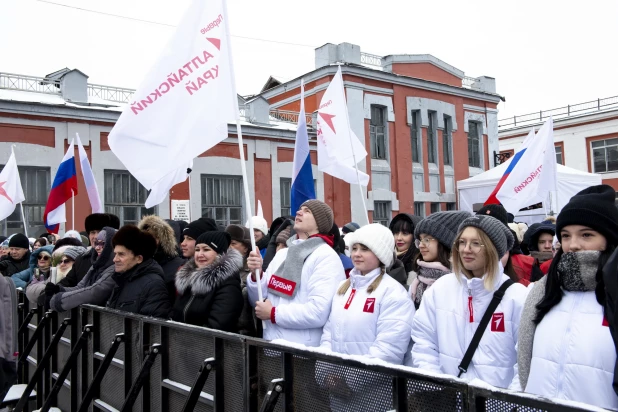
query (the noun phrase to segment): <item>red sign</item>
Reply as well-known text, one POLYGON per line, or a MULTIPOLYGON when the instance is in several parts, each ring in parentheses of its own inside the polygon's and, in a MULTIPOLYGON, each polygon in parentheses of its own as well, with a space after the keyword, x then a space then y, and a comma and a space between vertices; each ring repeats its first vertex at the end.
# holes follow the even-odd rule
POLYGON ((491 326, 491 331, 494 332, 505 332, 504 315, 504 313, 495 313, 492 315, 491 326))
POLYGON ((363 312, 370 313, 374 313, 375 299, 376 298, 367 298, 363 310, 363 312))
POLYGON ((289 296, 292 296, 297 283, 277 276, 272 274, 269 282, 268 287, 269 288, 289 296))

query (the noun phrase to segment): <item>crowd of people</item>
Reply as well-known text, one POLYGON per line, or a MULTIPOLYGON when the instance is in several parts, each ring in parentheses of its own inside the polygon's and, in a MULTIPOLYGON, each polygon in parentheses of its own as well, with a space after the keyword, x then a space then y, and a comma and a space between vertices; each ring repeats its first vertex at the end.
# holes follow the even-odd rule
MULTIPOLYGON (((203 217, 189 223, 165 220, 155 216, 145 216, 138 224, 121 226, 116 215, 94 213, 85 219, 85 233, 70 231, 62 238, 46 234, 35 240, 18 233, 0 241, 0 272, 35 303, 60 313, 86 303, 271 340, 279 339, 346 355, 358 355, 468 379, 479 379, 491 385, 558 399, 578 401, 618 411, 618 376, 616 366, 618 275, 618 215, 613 188, 599 184, 575 195, 559 214, 529 227, 515 220, 501 205, 487 205, 474 214, 462 211, 435 212, 425 218, 402 213, 394 217, 388 228, 379 224, 335 223, 332 209, 320 200, 307 200, 294 215, 277 218, 269 225, 261 216, 251 218, 257 248, 252 250, 250 224, 219 227, 213 219, 203 217)), ((313 398, 335 410, 366 410, 368 392, 347 368, 317 363, 310 366, 315 372, 313 398)))

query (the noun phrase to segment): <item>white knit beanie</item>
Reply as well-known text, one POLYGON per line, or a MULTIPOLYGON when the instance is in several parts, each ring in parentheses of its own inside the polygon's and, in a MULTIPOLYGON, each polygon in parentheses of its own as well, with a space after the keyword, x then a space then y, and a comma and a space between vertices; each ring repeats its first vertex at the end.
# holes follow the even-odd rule
POLYGON ((369 248, 386 268, 390 268, 393 263, 394 255, 393 251, 395 246, 393 233, 388 228, 380 224, 374 223, 362 227, 353 232, 347 234, 344 238, 346 244, 351 250, 353 245, 359 243, 369 248))
MULTIPOLYGON (((269 230, 268 225, 266 221, 263 217, 258 216, 254 216, 250 219, 253 225, 253 229, 256 229, 261 231, 264 235, 265 236, 267 235, 269 230)), ((247 221, 245 225, 248 229, 250 227, 249 225, 249 221, 247 221)))

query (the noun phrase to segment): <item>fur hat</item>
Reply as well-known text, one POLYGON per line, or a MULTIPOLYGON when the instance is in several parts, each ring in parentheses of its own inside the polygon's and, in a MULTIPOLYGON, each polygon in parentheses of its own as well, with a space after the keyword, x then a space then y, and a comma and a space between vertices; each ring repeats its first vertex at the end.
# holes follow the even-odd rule
POLYGON ((394 251, 395 246, 393 234, 389 229, 382 225, 377 223, 366 225, 351 233, 350 233, 344 237, 344 239, 346 244, 351 250, 353 245, 359 243, 369 248, 386 268, 390 268, 392 266, 394 258, 394 251))
MULTIPOLYGON (((266 220, 262 217, 257 216, 253 216, 251 219, 251 223, 253 224, 253 229, 256 230, 260 230, 263 234, 265 236, 269 235, 268 234, 269 229, 266 220)), ((245 225, 247 228, 251 227, 248 220, 245 225)))
POLYGON ((466 227, 474 227, 484 232, 491 240, 498 253, 500 259, 508 251, 510 251, 514 243, 514 237, 510 229, 504 223, 490 215, 478 214, 465 219, 460 225, 458 231, 458 237, 466 227))
POLYGON ((112 239, 112 244, 114 248, 117 246, 122 246, 131 251, 135 256, 142 255, 144 262, 150 259, 154 256, 157 246, 155 238, 148 232, 141 230, 136 225, 126 225, 119 229, 112 239))
POLYGON ((207 245, 216 252, 221 255, 227 251, 231 242, 232 238, 228 232, 214 231, 205 232, 200 235, 196 241, 196 246, 199 244, 205 244, 207 245))
POLYGON ((187 225, 187 227, 183 230, 182 234, 190 237, 193 239, 197 239, 202 233, 210 231, 217 231, 218 229, 217 225, 213 218, 208 218, 202 217, 192 222, 187 225))
POLYGON ((119 229, 120 225, 120 219, 115 215, 107 213, 94 213, 87 216, 85 220, 85 230, 88 234, 92 231, 101 231, 103 227, 107 226, 112 228, 119 229))
POLYGON ((479 209, 476 214, 479 215, 489 215, 497 219, 505 225, 509 224, 508 223, 508 217, 506 209, 502 205, 498 204, 488 204, 479 209))
POLYGON ((54 250, 56 250, 61 247, 66 246, 83 246, 83 242, 82 241, 72 237, 65 237, 61 239, 60 239, 56 242, 54 246, 54 250))
POLYGON ((334 215, 332 209, 325 203, 319 200, 315 199, 311 199, 304 202, 300 207, 306 207, 310 210, 313 215, 317 225, 319 233, 323 234, 327 234, 331 231, 334 221, 334 215))
POLYGON ((424 233, 431 236, 450 251, 457 236, 459 226, 465 219, 471 216, 471 213, 464 211, 446 211, 444 212, 436 212, 419 222, 414 229, 414 235, 415 239, 420 239, 420 235, 424 233))
POLYGON ((176 240, 176 236, 173 228, 163 219, 155 215, 149 215, 142 218, 138 224, 138 228, 147 232, 154 236, 154 238, 158 241, 158 245, 165 255, 172 256, 177 256, 178 254, 177 249, 178 245, 176 240))
POLYGON ((8 243, 9 248, 13 247, 18 248, 29 249, 30 247, 29 239, 23 234, 22 233, 18 233, 10 237, 9 244, 8 243))
POLYGON ((238 225, 229 225, 224 231, 230 234, 232 240, 243 243, 251 251, 251 243, 250 232, 248 228, 244 226, 238 225))

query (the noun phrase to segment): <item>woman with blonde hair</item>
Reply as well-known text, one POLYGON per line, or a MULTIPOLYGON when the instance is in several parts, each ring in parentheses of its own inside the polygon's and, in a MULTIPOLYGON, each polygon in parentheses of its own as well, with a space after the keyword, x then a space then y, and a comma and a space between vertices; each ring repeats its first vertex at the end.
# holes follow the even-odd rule
POLYGON ((477 215, 468 218, 461 223, 452 250, 452 273, 441 277, 425 292, 413 322, 412 338, 415 343, 412 349, 413 366, 429 371, 457 376, 467 379, 479 379, 494 386, 507 388, 517 376, 516 371, 517 354, 516 349, 519 322, 526 295, 526 288, 520 284, 516 284, 504 273, 500 258, 512 247, 514 240, 512 233, 503 223, 493 217, 485 215, 477 215), (477 338, 478 344, 472 346, 473 336, 477 338))

